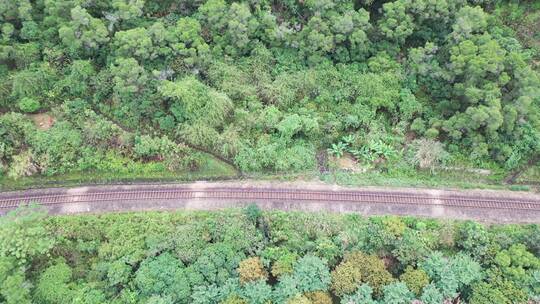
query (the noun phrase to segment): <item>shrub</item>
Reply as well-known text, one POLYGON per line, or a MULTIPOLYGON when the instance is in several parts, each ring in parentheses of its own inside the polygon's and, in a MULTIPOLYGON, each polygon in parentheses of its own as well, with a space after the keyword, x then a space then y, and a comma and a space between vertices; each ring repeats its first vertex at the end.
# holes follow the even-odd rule
POLYGON ((35 112, 39 110, 41 106, 39 101, 35 99, 27 97, 23 97, 25 98, 20 99, 18 103, 18 106, 21 111, 27 113, 31 113, 35 112))
POLYGON ((448 159, 449 155, 445 150, 443 144, 437 141, 430 139, 418 139, 413 141, 409 147, 408 160, 411 164, 418 168, 423 169, 428 169, 433 170, 437 166, 442 164, 448 159))
POLYGON ((33 155, 31 151, 25 151, 20 154, 13 156, 12 162, 7 174, 10 178, 17 179, 26 176, 30 176, 38 172, 38 166, 34 163, 33 159, 33 155))

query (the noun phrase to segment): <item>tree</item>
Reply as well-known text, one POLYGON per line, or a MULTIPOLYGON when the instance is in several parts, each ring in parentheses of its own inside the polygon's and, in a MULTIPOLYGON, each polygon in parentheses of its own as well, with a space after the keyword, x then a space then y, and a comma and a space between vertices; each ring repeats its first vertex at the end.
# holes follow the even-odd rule
POLYGON ((11 92, 10 97, 16 99, 21 99, 26 97, 35 98, 55 94, 52 92, 53 84, 56 80, 57 76, 57 72, 54 67, 47 63, 42 63, 40 64, 34 64, 27 68, 19 71, 11 75, 11 92))
POLYGON ((359 284, 365 283, 372 287, 375 294, 379 295, 382 291, 383 286, 392 282, 393 280, 392 276, 386 269, 383 261, 376 256, 372 255, 367 255, 361 252, 352 252, 347 254, 346 254, 343 260, 332 273, 332 287, 338 296, 354 292, 359 284))
POLYGON ((144 68, 133 58, 118 58, 110 68, 111 75, 113 76, 113 81, 114 85, 113 90, 114 94, 113 96, 118 102, 130 100, 133 98, 143 90, 148 80, 148 76, 144 68))
POLYGON ((266 281, 268 275, 259 257, 251 257, 240 262, 238 270, 240 281, 242 283, 246 283, 254 281, 260 281, 258 280, 266 281))
POLYGON ((496 304, 510 303, 501 290, 494 288, 489 284, 484 282, 480 282, 474 285, 473 288, 472 295, 470 301, 471 304, 477 304, 498 303, 496 304))
POLYGON ((535 274, 540 271, 540 258, 536 257, 528 251, 525 245, 521 244, 513 244, 509 249, 500 251, 495 257, 495 263, 501 271, 504 278, 525 290, 527 290, 531 297, 540 293, 540 288, 537 284, 537 279, 534 278, 535 274))
POLYGON ((432 233, 426 230, 420 231, 408 229, 396 243, 396 248, 392 252, 395 257, 404 265, 414 264, 423 258, 427 256, 436 245, 436 236, 432 233))
POLYGON ((402 282, 395 282, 383 287, 383 297, 382 299, 383 303, 392 304, 406 304, 411 302, 414 298, 414 294, 408 289, 406 284, 402 282))
POLYGON ((482 261, 490 258, 490 243, 491 241, 488 233, 486 230, 485 226, 474 222, 469 221, 462 224, 459 228, 456 238, 456 245, 463 249, 477 259, 482 261))
POLYGON ((310 300, 312 304, 332 304, 332 298, 330 294, 326 292, 320 291, 316 291, 314 292, 310 292, 305 294, 305 297, 309 299, 310 300))
POLYGON ((346 295, 341 299, 340 303, 343 304, 354 304, 358 303, 369 304, 373 304, 377 303, 372 297, 373 289, 368 285, 364 283, 364 284, 360 285, 354 293, 350 295, 346 295))
POLYGON ((297 261, 294 266, 293 277, 297 282, 298 290, 302 292, 322 291, 326 291, 330 285, 331 281, 331 277, 326 260, 310 255, 306 255, 297 261))
POLYGON ((206 247, 196 261, 186 269, 190 282, 194 286, 201 285, 222 284, 227 281, 230 277, 236 277, 237 273, 236 270, 244 255, 234 251, 230 245, 225 243, 215 243, 206 247))
POLYGON ((18 265, 22 266, 31 262, 33 258, 42 255, 46 255, 54 246, 56 241, 52 234, 46 229, 44 221, 46 217, 46 212, 34 205, 23 206, 13 211, 10 211, 7 215, 0 218, 0 256, 5 257, 10 257, 15 259, 18 265))
POLYGON ((209 88, 194 77, 186 77, 179 81, 173 82, 169 81, 165 81, 159 86, 158 91, 165 97, 172 99, 173 102, 170 109, 177 121, 182 122, 186 121, 191 123, 202 122, 206 125, 213 127, 221 125, 232 107, 232 102, 227 96, 214 90, 209 88))
POLYGON ((140 60, 152 59, 156 58, 157 54, 155 54, 152 39, 147 29, 139 27, 139 28, 130 29, 125 31, 120 31, 115 33, 113 45, 115 45, 117 57, 134 58, 140 60))
POLYGON ((210 28, 212 33, 212 38, 215 45, 215 51, 218 52, 224 51, 227 55, 237 56, 245 54, 250 50, 251 40, 259 25, 258 20, 252 16, 251 12, 248 5, 244 3, 233 3, 229 6, 222 0, 210 0, 200 7, 199 10, 208 28, 210 28))
POLYGON ((180 60, 175 61, 175 65, 179 66, 176 70, 190 69, 205 66, 209 58, 210 48, 209 46, 201 36, 202 29, 201 25, 197 19, 189 17, 185 17, 178 20, 174 29, 176 37, 175 43, 171 45, 174 53, 178 55, 180 60))
POLYGON ((299 297, 303 297, 303 302, 308 299, 302 296, 303 292, 298 288, 298 282, 296 278, 292 275, 282 275, 274 289, 273 293, 275 301, 278 303, 286 303, 293 300, 298 300, 299 297))
POLYGON ((209 238, 206 231, 206 227, 204 225, 192 223, 176 226, 175 232, 172 236, 172 240, 175 255, 185 264, 190 264, 197 260, 197 259, 208 244, 209 238))
POLYGON ((55 264, 48 267, 40 276, 35 291, 37 299, 39 299, 41 303, 60 303, 64 301, 71 301, 74 295, 70 283, 72 276, 72 270, 64 261, 60 260, 55 264))
POLYGON ((102 20, 92 17, 85 8, 81 8, 81 6, 75 6, 71 11, 71 20, 69 24, 59 28, 58 33, 63 44, 67 47, 69 51, 75 54, 80 51, 83 51, 87 53, 90 51, 96 50, 102 45, 109 41, 108 32, 102 20))
POLYGON ((408 265, 404 273, 400 276, 400 280, 407 285, 408 289, 418 296, 421 294, 422 290, 429 282, 429 278, 427 274, 423 270, 419 269, 415 269, 408 265))
POLYGON ((161 295, 166 296, 170 296, 173 301, 180 303, 187 303, 191 292, 189 283, 186 276, 183 263, 169 253, 164 253, 154 258, 148 258, 142 262, 135 275, 134 283, 143 296, 161 295))
POLYGON ((26 281, 24 269, 22 268, 18 268, 15 260, 11 257, 0 257, 0 298, 3 298, 6 304, 25 303, 32 303, 30 291, 30 283, 26 281))
POLYGON ((292 252, 288 249, 283 247, 266 247, 262 253, 263 258, 272 262, 271 271, 272 275, 278 278, 283 275, 292 274, 293 272, 293 267, 295 263, 298 258, 298 254, 292 252))
POLYGON ((139 17, 143 14, 143 8, 145 4, 146 0, 112 0, 112 6, 115 11, 115 16, 122 20, 128 20, 133 19, 139 17))
POLYGON ((442 303, 445 299, 443 295, 439 290, 433 283, 430 283, 424 287, 422 294, 420 298, 421 301, 426 304, 433 304, 442 303))
POLYGON ((260 304, 265 304, 270 302, 272 295, 272 287, 267 284, 264 280, 257 280, 259 281, 254 281, 246 283, 243 287, 242 292, 242 297, 247 303, 260 304))
POLYGON ((445 299, 455 297, 467 287, 483 278, 483 274, 481 271, 481 265, 468 256, 463 254, 459 254, 451 258, 444 257, 442 253, 438 252, 434 252, 419 264, 420 268, 426 272, 432 281, 439 290, 445 299))
POLYGON ((96 75, 96 71, 90 60, 74 60, 67 70, 69 71, 63 79, 59 83, 62 88, 68 92, 68 94, 74 97, 79 97, 88 95, 90 91, 94 84, 94 78, 96 75))
POLYGON ((362 282, 362 276, 361 269, 356 265, 352 262, 341 262, 332 272, 332 288, 334 292, 337 296, 342 296, 346 294, 351 294, 356 290, 359 283, 362 282))
POLYGON ((415 29, 415 25, 412 16, 407 13, 407 1, 399 1, 390 2, 383 4, 384 15, 379 24, 379 28, 386 37, 402 45, 408 37, 412 34, 415 29))

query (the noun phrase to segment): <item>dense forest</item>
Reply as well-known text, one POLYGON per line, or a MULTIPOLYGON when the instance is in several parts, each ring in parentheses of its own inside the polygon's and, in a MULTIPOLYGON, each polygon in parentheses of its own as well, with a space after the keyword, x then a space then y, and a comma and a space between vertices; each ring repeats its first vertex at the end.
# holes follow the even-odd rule
POLYGON ((487 226, 473 222, 457 222, 405 217, 376 217, 366 218, 353 214, 345 215, 272 211, 264 212, 252 205, 245 208, 213 212, 161 212, 47 217, 35 207, 20 209, 0 219, 0 303, 13 304, 37 303, 48 304, 134 304, 138 303, 167 304, 177 303, 220 304, 441 304, 448 303, 491 304, 525 304, 540 300, 540 225, 499 225, 487 226))
POLYGON ((451 159, 461 159, 473 164, 493 164, 509 172, 537 161, 540 149, 540 78, 538 73, 540 8, 539 1, 456 0, 250 0, 236 1, 214 0, 0 0, 0 174, 12 178, 36 174, 50 175, 89 170, 144 170, 144 164, 152 164, 150 170, 197 170, 206 155, 230 163, 243 172, 289 172, 315 169, 322 153, 339 157, 346 153, 369 166, 390 166, 397 160, 414 169, 428 169, 451 159), (32 119, 41 114, 46 120, 36 125, 32 119))

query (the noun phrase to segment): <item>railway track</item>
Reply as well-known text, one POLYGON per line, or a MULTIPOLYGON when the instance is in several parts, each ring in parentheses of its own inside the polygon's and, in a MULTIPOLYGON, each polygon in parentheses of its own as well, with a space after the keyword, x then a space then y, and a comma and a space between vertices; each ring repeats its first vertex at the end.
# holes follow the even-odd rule
POLYGON ((22 194, 0 195, 0 209, 4 211, 17 208, 17 206, 31 202, 46 206, 83 203, 94 204, 105 204, 109 202, 146 201, 189 201, 193 200, 264 201, 291 202, 305 202, 314 201, 321 202, 381 204, 427 206, 442 206, 455 208, 494 209, 511 211, 512 210, 521 211, 540 212, 540 199, 508 197, 479 197, 463 195, 453 195, 445 194, 441 195, 415 194, 408 192, 390 192, 365 190, 351 191, 316 190, 287 189, 253 188, 213 187, 199 189, 193 189, 189 187, 183 188, 157 189, 129 189, 109 191, 97 190, 91 192, 77 193, 64 192, 60 193, 34 194, 30 193, 22 194))

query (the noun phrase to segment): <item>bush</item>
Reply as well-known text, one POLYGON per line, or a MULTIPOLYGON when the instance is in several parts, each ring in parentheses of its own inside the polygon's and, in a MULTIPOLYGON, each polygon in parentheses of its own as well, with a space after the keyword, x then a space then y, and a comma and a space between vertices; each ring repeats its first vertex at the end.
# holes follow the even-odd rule
POLYGON ((38 168, 33 159, 33 155, 31 151, 25 151, 20 154, 14 156, 10 167, 7 173, 8 177, 15 179, 26 176, 30 176, 38 172, 38 168))
POLYGON ((443 144, 437 141, 430 139, 416 139, 409 145, 408 158, 409 163, 420 169, 428 169, 433 170, 437 166, 441 165, 448 159, 449 155, 445 150, 443 144))
POLYGON ((25 98, 20 99, 18 103, 18 106, 21 111, 27 113, 32 113, 37 111, 40 109, 41 105, 39 101, 35 99, 27 97, 23 97, 25 98))

